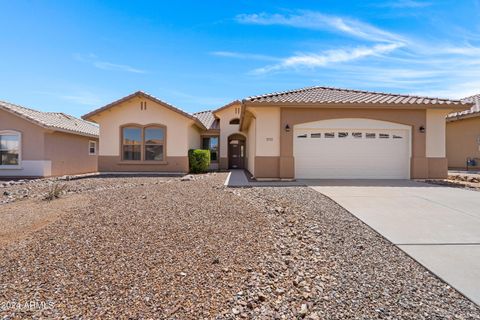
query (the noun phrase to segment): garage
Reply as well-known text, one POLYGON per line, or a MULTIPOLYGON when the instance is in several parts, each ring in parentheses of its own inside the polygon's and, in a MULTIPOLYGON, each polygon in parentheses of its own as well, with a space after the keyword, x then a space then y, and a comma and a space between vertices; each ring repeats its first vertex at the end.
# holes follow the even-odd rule
POLYGON ((293 137, 295 172, 295 178, 300 179, 410 179, 411 140, 411 127, 406 125, 383 121, 368 119, 332 119, 294 125, 293 137))

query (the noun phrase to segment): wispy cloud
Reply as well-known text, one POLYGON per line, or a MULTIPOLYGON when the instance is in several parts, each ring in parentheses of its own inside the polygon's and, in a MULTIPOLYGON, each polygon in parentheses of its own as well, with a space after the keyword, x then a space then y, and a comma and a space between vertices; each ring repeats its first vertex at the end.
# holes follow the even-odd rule
MULTIPOLYGON (((326 81, 339 86, 369 88, 393 88, 397 91, 424 95, 454 98, 461 98, 480 92, 480 53, 479 36, 463 29, 459 29, 453 24, 450 29, 456 34, 440 39, 424 37, 420 34, 408 36, 392 32, 359 20, 309 11, 295 11, 288 14, 274 14, 262 13, 237 15, 236 19, 237 23, 264 26, 276 25, 297 28, 340 33, 351 38, 342 41, 346 43, 340 47, 318 52, 308 52, 296 53, 280 59, 275 63, 259 67, 248 73, 252 75, 265 75, 278 72, 289 73, 319 81, 326 81), (320 67, 326 72, 317 72, 320 67)), ((419 0, 393 0, 378 6, 397 8, 419 8, 433 5, 433 3, 419 0)), ((223 54, 227 57, 257 60, 255 56, 263 56, 256 53, 240 54, 223 54)), ((336 47, 342 40, 336 39, 336 47)), ((321 45, 332 45, 328 42, 321 45)), ((297 48, 300 43, 295 43, 297 48)))
POLYGON ((421 1, 409 0, 399 0, 395 1, 388 1, 377 5, 375 6, 381 7, 402 8, 421 8, 430 6, 433 4, 430 2, 421 1))
POLYGON ((333 63, 345 62, 358 59, 369 56, 373 56, 387 53, 401 47, 403 44, 393 43, 391 44, 378 44, 371 47, 359 47, 351 49, 343 49, 329 50, 319 54, 299 54, 283 59, 280 63, 260 68, 253 71, 254 74, 262 74, 274 71, 289 69, 310 68, 323 67, 333 63))
POLYGON ((407 39, 397 34, 386 31, 369 24, 353 19, 343 17, 328 15, 322 13, 310 11, 298 11, 297 14, 289 14, 291 15, 262 13, 256 14, 241 14, 236 16, 237 22, 244 24, 271 25, 280 25, 301 28, 339 32, 347 35, 366 40, 382 42, 407 42, 407 39))
POLYGON ((114 71, 118 71, 134 73, 146 73, 146 71, 141 69, 135 68, 131 66, 123 64, 118 64, 110 62, 100 60, 97 56, 93 54, 89 54, 85 55, 76 53, 72 56, 78 61, 89 63, 98 69, 114 71))
POLYGON ((250 60, 269 61, 277 61, 282 59, 279 59, 279 58, 267 55, 257 54, 246 53, 227 51, 215 51, 210 53, 215 56, 231 58, 246 59, 250 60))
POLYGON ((69 94, 65 94, 60 92, 54 91, 35 91, 31 93, 50 96, 58 99, 70 102, 75 104, 89 106, 97 106, 104 102, 98 95, 92 92, 87 90, 83 90, 73 89, 68 89, 69 94))

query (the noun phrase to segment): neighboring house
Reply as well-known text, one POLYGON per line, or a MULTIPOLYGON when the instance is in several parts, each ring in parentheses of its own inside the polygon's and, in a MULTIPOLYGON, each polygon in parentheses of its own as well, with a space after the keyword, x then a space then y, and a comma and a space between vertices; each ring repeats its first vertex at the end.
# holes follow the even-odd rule
POLYGON ((445 148, 445 116, 453 111, 460 111, 472 107, 470 103, 452 100, 322 87, 312 87, 301 89, 252 97, 239 101, 235 101, 213 111, 205 111, 191 115, 143 92, 137 92, 85 115, 84 119, 98 123, 100 129, 99 171, 141 171, 184 172, 188 170, 188 150, 201 147, 212 151, 212 169, 245 168, 258 179, 331 178, 381 178, 385 179, 442 178, 447 176, 447 162, 445 148))
POLYGON ((38 111, 9 103, 0 101, 0 178, 13 177, 43 177, 96 172, 97 167, 98 127, 94 124, 62 113, 38 111))
POLYGON ((480 169, 480 94, 463 99, 463 101, 474 104, 469 110, 451 113, 447 117, 447 155, 449 167, 453 169, 465 169, 467 166, 467 160, 470 160, 469 169, 480 169))

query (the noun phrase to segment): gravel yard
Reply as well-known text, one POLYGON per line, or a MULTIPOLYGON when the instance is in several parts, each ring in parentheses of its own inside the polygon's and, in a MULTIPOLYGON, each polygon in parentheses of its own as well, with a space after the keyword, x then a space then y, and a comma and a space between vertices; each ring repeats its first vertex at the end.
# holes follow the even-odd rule
POLYGON ((0 209, 0 315, 8 319, 32 317, 88 319, 92 318, 215 319, 295 319, 480 319, 480 309, 328 198, 305 187, 228 189, 222 186, 227 174, 197 175, 193 181, 182 181, 178 178, 141 177, 121 178, 89 178, 64 182, 67 193, 59 199, 49 202, 40 200, 53 182, 40 181, 5 187, 0 209), (32 309, 24 305, 32 301, 37 303, 32 309))

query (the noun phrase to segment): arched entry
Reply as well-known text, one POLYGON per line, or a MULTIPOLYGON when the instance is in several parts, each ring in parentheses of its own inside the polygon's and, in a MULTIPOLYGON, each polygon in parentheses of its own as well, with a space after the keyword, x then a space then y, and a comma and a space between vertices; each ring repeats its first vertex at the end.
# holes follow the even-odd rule
POLYGON ((228 139, 228 165, 229 169, 245 169, 246 145, 246 137, 241 134, 237 133, 229 136, 228 139))

